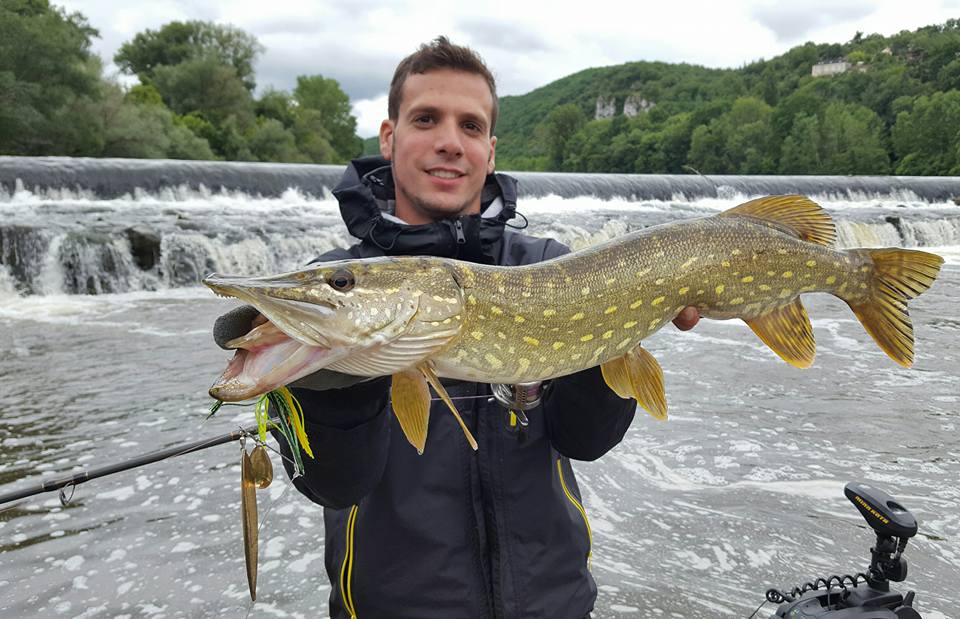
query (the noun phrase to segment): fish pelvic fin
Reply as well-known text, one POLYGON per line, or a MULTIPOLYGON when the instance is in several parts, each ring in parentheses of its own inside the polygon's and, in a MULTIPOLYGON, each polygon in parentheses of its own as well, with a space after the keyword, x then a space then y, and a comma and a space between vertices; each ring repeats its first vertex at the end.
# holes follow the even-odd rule
POLYGON ((430 405, 430 395, 427 383, 422 373, 417 370, 408 370, 392 374, 391 399, 394 413, 406 438, 417 450, 422 455, 424 450, 428 432, 430 405))
POLYGON ((621 398, 634 398, 654 419, 667 420, 667 406, 661 367, 650 352, 639 345, 626 354, 601 364, 602 374, 607 385, 621 398))
POLYGON ((476 440, 463 420, 456 407, 429 363, 423 363, 418 366, 418 369, 444 403, 448 406, 462 430, 466 439, 474 451, 478 451, 478 445, 476 440))
POLYGON ((754 199, 723 212, 717 215, 725 217, 737 216, 753 218, 764 222, 776 224, 779 229, 794 235, 805 241, 830 247, 836 242, 836 231, 832 218, 825 210, 806 196, 798 195, 776 195, 754 199))
POLYGON ((907 309, 907 301, 920 295, 932 285, 939 273, 943 260, 940 256, 922 251, 894 248, 860 250, 868 255, 873 262, 874 276, 871 297, 861 304, 848 303, 865 329, 885 353, 903 367, 911 367, 914 359, 914 342, 912 322, 907 309))
POLYGON ((799 297, 788 304, 775 309, 758 317, 745 322, 763 342, 785 361, 798 368, 809 368, 814 360, 816 349, 812 327, 806 311, 799 297))

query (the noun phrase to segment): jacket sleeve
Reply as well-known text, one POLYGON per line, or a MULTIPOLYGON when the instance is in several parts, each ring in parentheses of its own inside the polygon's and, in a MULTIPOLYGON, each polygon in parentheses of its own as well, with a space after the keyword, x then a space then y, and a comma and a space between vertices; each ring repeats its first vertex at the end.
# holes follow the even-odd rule
MULTIPOLYGON (((621 398, 606 385, 599 367, 594 367, 574 374, 553 380, 545 392, 543 405, 547 432, 551 442, 557 451, 568 458, 579 460, 597 460, 620 442, 633 420, 637 406, 634 400, 621 398)), ((545 260, 569 253, 569 249, 555 241, 547 245, 543 258, 545 260)))
MULTIPOLYGON (((372 491, 382 476, 386 462, 390 435, 389 396, 390 377, 382 377, 347 387, 321 390, 291 387, 291 391, 298 400, 304 412, 305 430, 314 457, 301 453, 305 475, 294 479, 291 448, 279 432, 274 432, 284 458, 284 466, 296 489, 314 502, 327 507, 338 509, 353 505, 372 491)), ((353 257, 348 251, 337 249, 318 257, 312 263, 353 257)))
POLYGON ((301 453, 305 475, 294 479, 290 447, 282 435, 274 431, 284 458, 284 465, 297 490, 316 503, 328 507, 340 509, 357 503, 375 487, 382 476, 387 458, 390 435, 389 394, 390 377, 384 377, 345 388, 321 391, 294 388, 290 390, 298 400, 304 412, 305 429, 314 458, 301 453))

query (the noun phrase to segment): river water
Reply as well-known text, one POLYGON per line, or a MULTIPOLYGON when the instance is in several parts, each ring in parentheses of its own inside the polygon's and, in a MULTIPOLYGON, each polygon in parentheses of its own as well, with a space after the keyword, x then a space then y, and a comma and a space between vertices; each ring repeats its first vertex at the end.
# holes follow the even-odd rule
MULTIPOLYGON (((917 339, 916 366, 903 370, 878 350, 844 303, 826 295, 805 297, 819 349, 814 367, 802 372, 778 360, 740 321, 705 321, 689 333, 663 328, 646 345, 663 366, 671 419, 663 424, 641 412, 622 443, 599 462, 575 464, 594 536, 593 571, 600 588, 596 617, 746 618, 761 602, 768 586, 791 587, 827 574, 863 571, 874 536, 841 491, 847 480, 868 481, 895 495, 919 518, 920 532, 906 550, 911 572, 903 587, 918 590, 917 606, 926 618, 957 618, 953 595, 960 578, 960 355, 956 292, 960 283, 960 208, 914 195, 824 195, 817 198, 835 216, 843 245, 918 245, 948 258, 937 284, 910 305, 917 339)), ((127 459, 147 451, 223 433, 254 421, 248 408, 224 408, 209 421, 206 389, 228 360, 209 335, 212 322, 231 305, 195 284, 204 272, 261 273, 290 269, 332 246, 350 243, 333 200, 290 191, 270 197, 177 188, 104 199, 83 191, 21 189, 0 196, 0 494, 38 484, 43 478, 127 459), (153 261, 131 249, 131 238, 154 238, 153 261)), ((325 617, 329 586, 323 570, 322 512, 280 479, 259 494, 262 521, 259 601, 251 607, 246 588, 239 513, 239 445, 230 444, 83 484, 64 508, 54 493, 34 497, 0 513, 0 617, 214 617, 325 617)), ((717 212, 751 197, 732 190, 701 198, 536 197, 520 202, 533 234, 552 235, 578 249, 646 225, 717 212)))

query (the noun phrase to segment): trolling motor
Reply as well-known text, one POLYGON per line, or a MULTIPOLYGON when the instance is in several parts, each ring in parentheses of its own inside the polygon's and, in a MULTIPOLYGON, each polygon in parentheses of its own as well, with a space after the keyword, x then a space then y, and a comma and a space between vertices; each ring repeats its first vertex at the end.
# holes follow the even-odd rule
POLYGON ((863 483, 851 482, 844 487, 844 494, 857 508, 868 524, 876 533, 876 544, 871 549, 871 562, 865 573, 817 579, 787 592, 771 589, 766 592, 767 601, 780 604, 772 619, 923 619, 913 607, 915 592, 910 590, 904 595, 890 589, 890 582, 902 582, 907 577, 907 562, 902 556, 909 539, 917 534, 918 526, 915 517, 895 499, 883 491, 863 483))

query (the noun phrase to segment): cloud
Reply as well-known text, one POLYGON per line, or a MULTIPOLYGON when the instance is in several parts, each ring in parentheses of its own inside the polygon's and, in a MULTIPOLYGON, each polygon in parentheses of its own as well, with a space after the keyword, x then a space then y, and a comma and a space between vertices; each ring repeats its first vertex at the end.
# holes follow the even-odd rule
POLYGON ((483 17, 468 17, 458 22, 457 27, 465 36, 467 40, 462 42, 474 47, 488 49, 495 48, 515 53, 520 50, 525 54, 549 51, 553 48, 542 36, 531 28, 521 26, 515 23, 483 17))
POLYGON ((780 42, 795 42, 803 39, 808 33, 842 23, 854 22, 865 19, 877 10, 877 4, 870 0, 849 0, 845 2, 826 0, 816 0, 811 2, 797 3, 765 2, 755 7, 751 13, 761 24, 772 31, 780 42))

